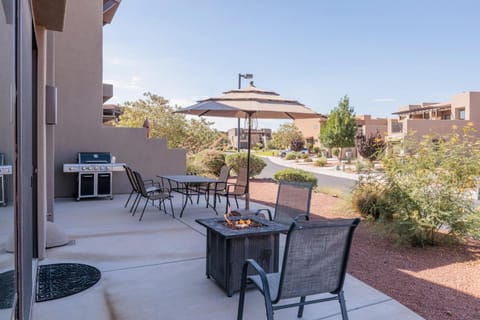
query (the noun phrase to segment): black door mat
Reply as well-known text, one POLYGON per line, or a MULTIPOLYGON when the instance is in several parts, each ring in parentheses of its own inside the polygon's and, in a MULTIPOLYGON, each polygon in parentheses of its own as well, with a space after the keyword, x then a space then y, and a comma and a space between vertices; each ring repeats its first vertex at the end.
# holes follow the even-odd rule
POLYGON ((61 263, 57 264, 41 265, 37 270, 36 302, 41 302, 61 298, 78 293, 89 288, 98 282, 101 277, 101 272, 96 268, 85 264, 69 263, 61 263))
POLYGON ((8 309, 12 307, 15 294, 15 285, 14 270, 10 270, 2 273, 0 273, 0 309, 8 309))

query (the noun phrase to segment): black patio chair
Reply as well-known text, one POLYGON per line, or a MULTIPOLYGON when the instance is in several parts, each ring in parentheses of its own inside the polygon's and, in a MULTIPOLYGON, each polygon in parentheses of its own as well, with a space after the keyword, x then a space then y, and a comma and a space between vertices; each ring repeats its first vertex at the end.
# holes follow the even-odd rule
MULTIPOLYGON (((128 198, 124 206, 124 208, 126 208, 134 193, 135 195, 134 201, 132 204, 131 209, 130 207, 130 212, 132 212, 135 205, 141 195, 140 194, 139 186, 137 184, 136 179, 131 168, 125 165, 124 168, 132 188, 132 189, 128 198)), ((152 179, 143 180, 143 181, 146 187, 146 191, 149 192, 156 191, 154 190, 159 190, 159 187, 155 185, 154 181, 152 179)))
POLYGON ((273 320, 273 311, 291 307, 299 307, 297 317, 303 317, 304 305, 335 300, 339 301, 343 320, 348 320, 347 310, 345 302, 343 288, 351 244, 354 231, 360 222, 360 218, 349 220, 340 220, 301 222, 293 222, 287 235, 286 243, 281 272, 267 274, 255 260, 247 259, 243 267, 238 309, 237 320, 243 319, 243 313, 245 298, 245 293, 247 282, 254 284, 264 297, 267 317, 268 320, 273 320), (331 293, 332 297, 307 300, 305 297, 322 293, 331 293), (290 298, 300 298, 300 302, 277 305, 281 300, 290 298), (253 268, 257 274, 253 275, 248 275, 249 266, 253 268))
POLYGON ((225 189, 216 191, 215 194, 214 207, 216 210, 216 200, 217 196, 220 200, 220 196, 224 196, 226 199, 226 208, 225 212, 227 212, 230 205, 230 198, 233 196, 235 200, 237 208, 239 208, 237 197, 242 196, 246 194, 246 188, 248 177, 248 173, 246 168, 243 167, 238 170, 236 181, 235 183, 226 183, 225 189))
POLYGON ((309 220, 311 199, 313 188, 313 183, 303 182, 296 182, 280 181, 278 188, 276 203, 273 217, 271 210, 267 208, 264 208, 256 210, 244 210, 242 209, 233 211, 243 216, 258 215, 265 211, 268 215, 269 219, 286 225, 290 225, 293 222, 301 220, 309 220))
POLYGON ((136 171, 132 171, 135 178, 136 183, 139 189, 139 193, 140 197, 136 203, 132 216, 135 215, 136 211, 141 200, 141 198, 145 198, 145 204, 142 211, 139 221, 141 221, 143 217, 146 207, 149 201, 155 202, 155 200, 159 200, 159 208, 160 210, 163 203, 165 215, 167 214, 165 200, 169 200, 170 202, 172 217, 174 217, 174 213, 171 193, 167 192, 160 188, 160 185, 157 189, 149 191, 146 188, 144 182, 140 173, 136 171))

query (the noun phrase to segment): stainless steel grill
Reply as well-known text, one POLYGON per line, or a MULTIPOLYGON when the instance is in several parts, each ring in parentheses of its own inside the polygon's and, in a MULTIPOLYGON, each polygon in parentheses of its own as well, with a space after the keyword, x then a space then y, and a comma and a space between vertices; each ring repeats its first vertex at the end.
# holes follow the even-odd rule
POLYGON ((77 154, 78 163, 74 164, 64 164, 63 171, 66 173, 77 173, 78 177, 77 181, 78 185, 77 200, 82 198, 105 197, 113 199, 112 190, 112 173, 116 171, 123 171, 125 164, 112 162, 112 156, 110 152, 81 152, 77 154))

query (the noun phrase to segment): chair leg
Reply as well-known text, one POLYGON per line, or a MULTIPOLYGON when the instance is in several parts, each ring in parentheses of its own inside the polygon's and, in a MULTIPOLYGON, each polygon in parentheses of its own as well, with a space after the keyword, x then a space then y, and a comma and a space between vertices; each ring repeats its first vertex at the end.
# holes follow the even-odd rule
POLYGON ((172 214, 172 218, 175 218, 174 214, 173 203, 171 198, 169 199, 170 201, 171 210, 172 214))
POLYGON ((238 209, 239 208, 238 199, 237 201, 237 196, 236 195, 234 196, 237 208, 238 209))
POLYGON ((140 217, 139 220, 140 221, 142 220, 146 207, 148 203, 148 199, 147 198, 144 206, 140 217))
POLYGON ((239 302, 237 316, 237 320, 242 320, 243 318, 243 314, 245 298, 246 284, 246 278, 242 277, 242 279, 239 297, 239 302))
MULTIPOLYGON (((303 315, 304 305, 302 304, 299 307, 297 317, 297 318, 301 318, 303 315)), ((300 303, 303 303, 305 302, 305 296, 302 296, 300 299, 300 303)))
MULTIPOLYGON (((139 198, 138 196, 138 199, 135 204, 135 207, 132 213, 132 216, 134 216, 138 207, 138 206, 141 201, 141 197, 142 199, 141 195, 139 198)), ((146 201, 148 204, 148 199, 146 201)))
POLYGON ((342 320, 348 320, 347 308, 346 307, 344 295, 343 290, 338 294, 338 297, 340 305, 342 316, 342 320))
MULTIPOLYGON (((141 196, 139 193, 137 193, 130 209, 130 212, 133 212, 133 210, 138 200, 141 196)), ((133 217, 133 214, 132 215, 133 217)))
POLYGON ((134 192, 133 188, 132 191, 131 191, 129 196, 124 206, 124 208, 126 208, 134 192))
POLYGON ((270 295, 268 294, 264 294, 264 298, 265 302, 266 312, 267 320, 273 320, 273 310, 272 303, 270 299, 270 295))

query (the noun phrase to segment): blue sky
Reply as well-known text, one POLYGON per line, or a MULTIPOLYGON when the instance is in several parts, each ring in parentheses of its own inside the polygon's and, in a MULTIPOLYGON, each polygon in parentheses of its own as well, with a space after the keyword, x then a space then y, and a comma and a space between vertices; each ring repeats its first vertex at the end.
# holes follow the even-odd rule
MULTIPOLYGON (((104 27, 104 81, 114 84, 113 104, 140 98, 143 92, 149 91, 160 95, 181 106, 187 106, 202 98, 219 95, 223 92, 237 87, 238 73, 253 73, 256 87, 275 91, 284 97, 297 100, 323 114, 327 114, 346 93, 357 114, 370 114, 376 117, 388 117, 402 105, 426 101, 448 101, 453 94, 469 90, 480 90, 480 26, 478 19, 480 12, 480 1, 409 0, 395 1, 381 0, 321 1, 247 0, 237 1, 219 0, 213 1, 177 0, 163 1, 123 0, 112 23, 104 27)), ((216 127, 222 130, 236 126, 236 121, 216 118, 216 127)), ((277 128, 279 121, 262 121, 257 126, 277 128)))

